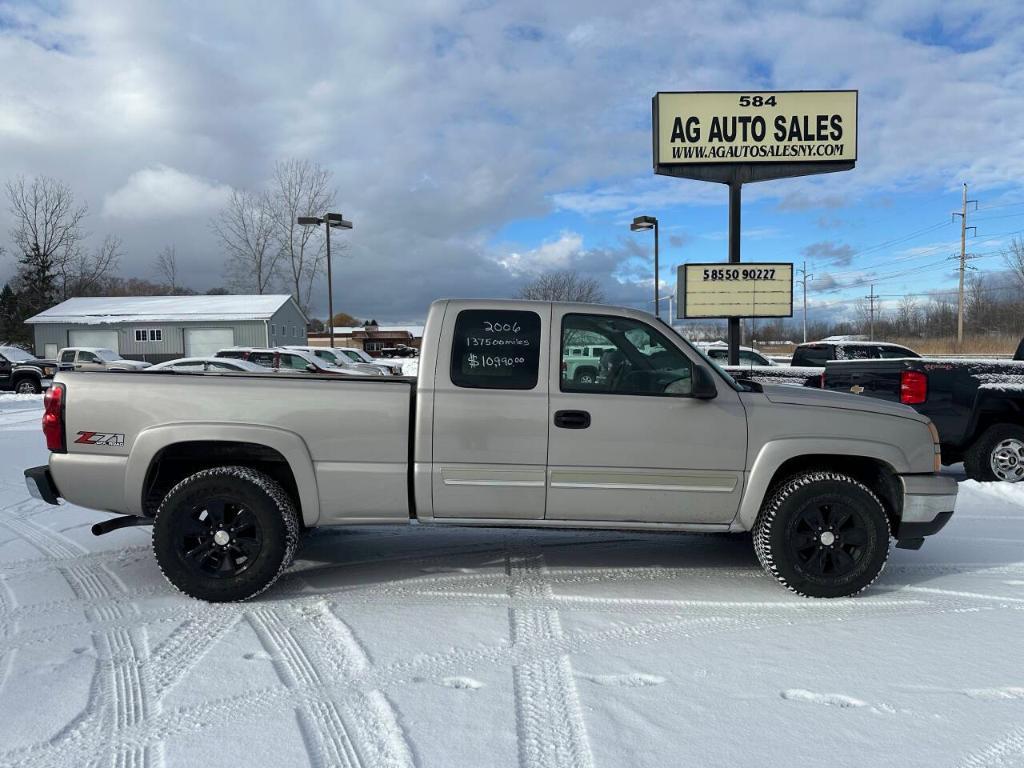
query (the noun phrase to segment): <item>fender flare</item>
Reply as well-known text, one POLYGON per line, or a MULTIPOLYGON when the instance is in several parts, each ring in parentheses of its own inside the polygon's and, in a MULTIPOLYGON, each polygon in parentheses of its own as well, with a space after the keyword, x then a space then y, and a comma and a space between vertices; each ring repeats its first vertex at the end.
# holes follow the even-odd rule
POLYGON ((309 527, 315 526, 319 519, 320 509, 317 483, 312 458, 304 441, 295 433, 274 427, 192 422, 157 426, 140 433, 134 441, 128 459, 125 477, 125 500, 131 514, 143 515, 143 491, 147 475, 154 459, 160 451, 178 443, 203 441, 248 443, 267 447, 276 451, 284 457, 295 479, 304 524, 309 527))
MULTIPOLYGON (((891 444, 873 441, 849 438, 806 437, 802 438, 787 438, 770 441, 763 446, 752 464, 747 478, 738 516, 740 527, 744 530, 752 530, 774 475, 783 464, 789 460, 812 455, 826 455, 841 458, 861 458, 884 463, 897 474, 910 472, 909 461, 899 448, 891 444)), ((841 472, 841 466, 834 468, 841 472)))

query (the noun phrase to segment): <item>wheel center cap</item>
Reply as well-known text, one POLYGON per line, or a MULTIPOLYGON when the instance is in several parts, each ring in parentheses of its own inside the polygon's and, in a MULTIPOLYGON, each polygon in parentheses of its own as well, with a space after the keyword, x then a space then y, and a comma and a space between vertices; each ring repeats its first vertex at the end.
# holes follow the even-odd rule
POLYGON ((220 546, 223 546, 229 543, 230 539, 230 535, 227 531, 223 530, 218 530, 214 535, 214 543, 220 546))
POLYGON ((826 531, 821 534, 820 539, 822 545, 826 546, 830 546, 834 544, 836 538, 834 533, 830 531, 826 531))

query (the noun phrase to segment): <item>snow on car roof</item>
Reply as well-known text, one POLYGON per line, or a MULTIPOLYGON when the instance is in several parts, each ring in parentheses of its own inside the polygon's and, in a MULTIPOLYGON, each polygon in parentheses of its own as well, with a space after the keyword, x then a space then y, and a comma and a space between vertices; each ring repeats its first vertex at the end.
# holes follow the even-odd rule
POLYGON ((69 299, 26 320, 28 324, 43 323, 105 324, 133 322, 220 321, 256 320, 268 319, 292 298, 288 295, 155 296, 131 297, 79 297, 69 299))

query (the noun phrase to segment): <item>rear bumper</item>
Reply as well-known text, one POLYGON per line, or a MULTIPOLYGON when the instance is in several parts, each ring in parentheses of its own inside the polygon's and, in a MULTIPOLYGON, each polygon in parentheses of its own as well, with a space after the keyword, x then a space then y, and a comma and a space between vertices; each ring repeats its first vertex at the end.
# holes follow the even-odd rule
POLYGON ((915 549, 921 546, 924 538, 939 532, 950 520, 954 511, 958 488, 957 483, 953 478, 936 474, 904 475, 900 477, 903 488, 902 515, 895 532, 899 547, 915 549))
POLYGON ((28 490, 32 497, 54 505, 59 504, 60 495, 54 483, 48 466, 44 465, 27 469, 23 472, 28 490))

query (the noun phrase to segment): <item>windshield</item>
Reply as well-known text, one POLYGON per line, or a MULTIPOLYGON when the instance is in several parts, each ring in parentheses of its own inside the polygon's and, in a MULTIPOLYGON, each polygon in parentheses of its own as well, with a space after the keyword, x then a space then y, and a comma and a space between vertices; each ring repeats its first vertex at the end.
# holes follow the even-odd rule
POLYGON ((122 359, 119 354, 109 349, 95 349, 95 354, 101 359, 108 362, 118 361, 122 359))
POLYGON ((743 387, 728 373, 719 365, 699 349, 692 344, 684 337, 672 326, 660 318, 658 318, 661 325, 670 330, 675 337, 682 341, 684 346, 693 351, 722 377, 737 391, 744 391, 743 387))
POLYGON ((0 353, 11 362, 23 362, 30 361, 34 359, 30 354, 18 348, 5 346, 6 347, 0 347, 0 353))
POLYGON ((351 349, 343 349, 342 352, 352 360, 358 362, 372 362, 372 358, 366 353, 361 350, 351 349))

